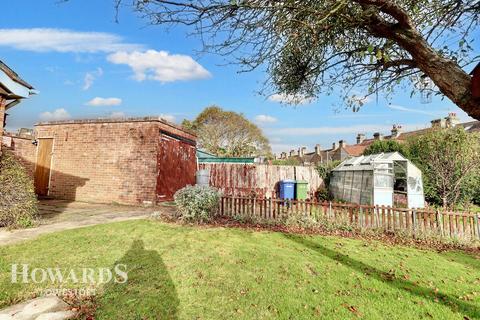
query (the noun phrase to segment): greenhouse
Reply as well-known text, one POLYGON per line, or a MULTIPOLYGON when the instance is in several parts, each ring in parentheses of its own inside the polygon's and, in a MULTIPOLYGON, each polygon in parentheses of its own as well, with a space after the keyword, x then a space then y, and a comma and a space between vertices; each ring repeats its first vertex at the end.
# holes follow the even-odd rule
POLYGON ((407 159, 397 152, 391 153, 383 153, 365 156, 351 158, 344 161, 332 171, 332 176, 330 182, 330 192, 335 199, 346 201, 352 203, 371 205, 379 205, 414 208, 424 208, 424 199, 422 177, 421 171, 407 159))

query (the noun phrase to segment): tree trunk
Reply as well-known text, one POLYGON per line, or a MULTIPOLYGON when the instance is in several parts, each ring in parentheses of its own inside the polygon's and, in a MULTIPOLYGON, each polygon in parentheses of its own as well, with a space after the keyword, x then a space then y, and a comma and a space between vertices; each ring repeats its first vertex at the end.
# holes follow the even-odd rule
POLYGON ((445 196, 443 196, 442 199, 443 208, 446 210, 448 206, 448 204, 447 197, 445 196))
POLYGON ((432 48, 416 30, 408 31, 396 31, 396 42, 411 54, 419 69, 428 76, 445 96, 447 97, 470 116, 480 121, 480 101, 473 98, 471 90, 471 78, 458 64, 451 60, 443 58, 436 52, 432 48))

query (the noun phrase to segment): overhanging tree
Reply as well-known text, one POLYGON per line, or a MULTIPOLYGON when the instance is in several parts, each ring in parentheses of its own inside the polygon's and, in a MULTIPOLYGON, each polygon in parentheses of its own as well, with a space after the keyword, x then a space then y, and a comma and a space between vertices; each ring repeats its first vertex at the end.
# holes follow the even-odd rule
POLYGON ((365 97, 380 92, 388 94, 397 86, 413 83, 413 89, 419 89, 425 79, 431 79, 435 85, 431 90, 446 96, 473 118, 480 119, 480 102, 472 97, 470 86, 471 78, 463 68, 473 68, 473 62, 479 60, 479 55, 475 56, 471 45, 476 33, 478 38, 480 15, 480 0, 324 0, 198 0, 194 1, 168 0, 117 0, 117 5, 133 4, 133 8, 153 24, 183 24, 193 28, 192 33, 200 35, 206 51, 225 55, 244 66, 243 70, 251 70, 263 65, 267 65, 270 83, 276 92, 299 98, 315 97, 320 92, 330 93, 336 88, 340 88, 346 103, 356 111, 361 106, 365 97))

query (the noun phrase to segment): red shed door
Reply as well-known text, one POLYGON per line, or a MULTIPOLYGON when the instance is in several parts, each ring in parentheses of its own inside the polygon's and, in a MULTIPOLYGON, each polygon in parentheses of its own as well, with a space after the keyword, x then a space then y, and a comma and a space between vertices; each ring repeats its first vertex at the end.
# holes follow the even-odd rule
POLYGON ((158 201, 168 201, 173 200, 173 196, 176 191, 186 186, 195 184, 196 163, 196 151, 195 142, 181 137, 164 132, 160 132, 159 151, 157 157, 157 197, 158 201))

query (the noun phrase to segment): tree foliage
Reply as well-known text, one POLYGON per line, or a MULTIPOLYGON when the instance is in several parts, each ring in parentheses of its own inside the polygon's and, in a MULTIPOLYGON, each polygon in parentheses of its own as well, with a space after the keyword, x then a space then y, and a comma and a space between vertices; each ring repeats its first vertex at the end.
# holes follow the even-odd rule
POLYGON ((332 174, 332 170, 336 167, 342 162, 338 160, 334 160, 336 161, 332 161, 324 163, 320 163, 316 166, 316 170, 320 177, 323 181, 323 187, 319 188, 319 190, 317 190, 317 198, 321 201, 332 200, 332 197, 330 191, 329 193, 330 182, 332 174))
POLYGON ((480 181, 478 178, 480 175, 480 134, 468 133, 461 127, 460 128, 442 129, 432 130, 426 134, 410 139, 408 143, 409 158, 422 170, 423 175, 425 195, 428 201, 441 204, 445 207, 451 207, 472 201, 476 195, 480 187, 480 181))
POLYGON ((408 157, 408 151, 406 146, 402 144, 397 141, 388 139, 390 140, 379 140, 375 141, 367 147, 363 153, 363 155, 368 155, 382 153, 394 152, 398 152, 407 157, 408 157))
POLYGON ((302 164, 300 160, 298 158, 292 157, 290 157, 286 159, 276 159, 272 160, 272 164, 275 165, 279 165, 294 166, 298 166, 302 164))
MULTIPOLYGON (((321 92, 331 93, 336 88, 341 90, 344 99, 355 112, 361 106, 366 97, 379 92, 389 94, 395 86, 411 83, 416 90, 422 87, 425 79, 431 79, 435 85, 431 90, 443 94, 474 118, 480 119, 480 105, 473 97, 470 90, 470 76, 462 68, 473 68, 473 62, 478 61, 480 56, 475 56, 471 44, 479 27, 480 7, 479 0, 282 0, 198 0, 194 1, 146 0, 131 0, 133 8, 153 24, 186 25, 201 38, 205 51, 223 55, 240 64, 248 71, 266 65, 269 76, 268 81, 275 92, 302 98, 316 97, 321 92)), ((127 0, 116 0, 118 7, 127 0)))
POLYGON ((230 111, 226 111, 217 106, 212 106, 204 109, 197 117, 194 121, 184 120, 182 124, 185 128, 192 130, 197 133, 199 147, 217 156, 234 157, 245 157, 252 156, 269 155, 271 152, 268 139, 264 136, 260 128, 250 121, 243 115, 230 111))

